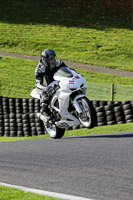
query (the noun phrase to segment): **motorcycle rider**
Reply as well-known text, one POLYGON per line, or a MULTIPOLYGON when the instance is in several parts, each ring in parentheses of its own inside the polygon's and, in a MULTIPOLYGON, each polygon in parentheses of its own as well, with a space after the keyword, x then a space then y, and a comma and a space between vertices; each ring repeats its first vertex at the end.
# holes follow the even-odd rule
POLYGON ((40 112, 38 116, 39 118, 42 114, 47 120, 50 120, 51 117, 50 114, 48 107, 49 101, 49 94, 52 93, 53 90, 54 89, 48 86, 54 79, 53 78, 54 74, 58 71, 59 68, 66 66, 64 62, 56 59, 56 55, 54 51, 55 50, 49 49, 44 49, 41 53, 41 57, 39 62, 35 70, 36 88, 37 91, 40 96, 40 105, 41 107, 40 112))

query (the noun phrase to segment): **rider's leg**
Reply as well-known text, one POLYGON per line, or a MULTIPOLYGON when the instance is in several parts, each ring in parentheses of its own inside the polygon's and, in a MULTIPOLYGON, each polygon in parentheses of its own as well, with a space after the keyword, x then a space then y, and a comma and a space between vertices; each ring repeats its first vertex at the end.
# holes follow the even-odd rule
POLYGON ((41 108, 40 111, 41 115, 43 115, 47 118, 45 119, 50 119, 51 118, 50 113, 48 107, 49 101, 49 97, 47 93, 48 92, 44 92, 39 96, 41 97, 40 100, 40 104, 41 108))

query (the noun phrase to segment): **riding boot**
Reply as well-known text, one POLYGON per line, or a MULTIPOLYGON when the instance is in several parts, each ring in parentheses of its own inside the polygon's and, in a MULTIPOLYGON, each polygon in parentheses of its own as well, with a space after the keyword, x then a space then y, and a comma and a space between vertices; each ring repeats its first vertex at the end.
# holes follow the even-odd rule
POLYGON ((51 117, 48 109, 48 104, 44 103, 42 103, 42 107, 40 111, 40 112, 42 116, 43 114, 48 121, 51 117))

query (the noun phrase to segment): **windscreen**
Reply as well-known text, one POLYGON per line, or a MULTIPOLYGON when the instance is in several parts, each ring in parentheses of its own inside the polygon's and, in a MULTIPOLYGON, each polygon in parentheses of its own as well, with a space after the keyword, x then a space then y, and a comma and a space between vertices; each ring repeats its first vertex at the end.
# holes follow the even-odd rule
POLYGON ((69 68, 67 67, 63 67, 59 69, 55 74, 55 76, 66 77, 73 77, 73 75, 69 68))

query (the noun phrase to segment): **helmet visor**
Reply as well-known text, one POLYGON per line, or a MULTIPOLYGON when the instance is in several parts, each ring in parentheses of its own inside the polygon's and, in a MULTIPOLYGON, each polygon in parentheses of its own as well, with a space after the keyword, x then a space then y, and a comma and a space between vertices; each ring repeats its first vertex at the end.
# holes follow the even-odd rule
POLYGON ((53 64, 52 65, 56 64, 56 58, 54 57, 49 58, 47 60, 47 64, 49 65, 53 64))
POLYGON ((54 68, 56 65, 56 57, 51 56, 53 57, 49 58, 47 58, 46 61, 46 63, 50 69, 54 68))

